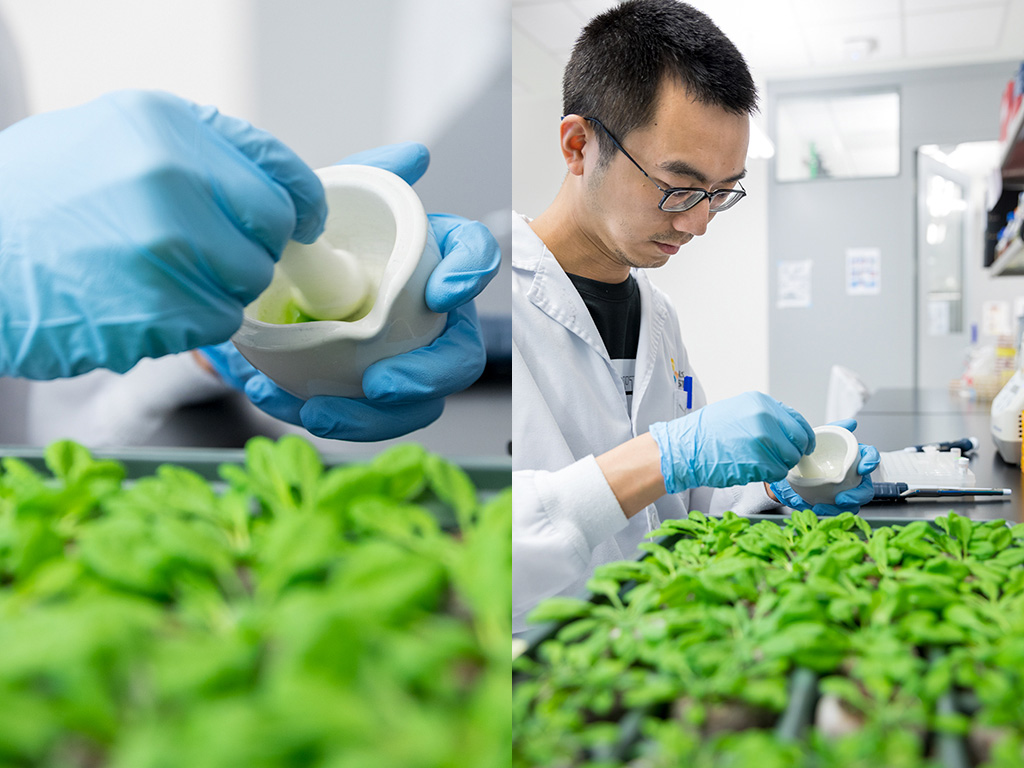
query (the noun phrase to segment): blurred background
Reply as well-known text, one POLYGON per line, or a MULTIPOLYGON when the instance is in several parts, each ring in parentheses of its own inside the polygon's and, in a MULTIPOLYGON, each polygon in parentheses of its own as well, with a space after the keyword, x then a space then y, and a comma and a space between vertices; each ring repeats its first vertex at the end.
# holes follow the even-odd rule
MULTIPOLYGON (((500 0, 273 0, 105 0, 83 3, 72 0, 0 0, 0 127, 26 115, 80 104, 108 91, 125 88, 163 89, 247 120, 279 137, 314 168, 331 164, 354 152, 393 142, 415 140, 431 150, 431 167, 415 188, 429 212, 451 212, 487 223, 507 253, 508 179, 511 175, 509 110, 510 88, 507 6, 500 0)), ((86 442, 164 445, 240 445, 250 434, 298 431, 259 413, 243 399, 227 395, 212 403, 176 405, 172 393, 152 389, 150 380, 133 386, 132 378, 100 373, 66 381, 26 386, 24 382, 0 381, 0 443, 43 443, 67 435, 86 442)), ((511 416, 510 281, 506 265, 477 301, 488 341, 488 370, 476 386, 449 399, 444 416, 434 424, 409 436, 449 455, 507 455, 511 416)), ((318 441, 322 449, 375 454, 383 446, 318 441)))

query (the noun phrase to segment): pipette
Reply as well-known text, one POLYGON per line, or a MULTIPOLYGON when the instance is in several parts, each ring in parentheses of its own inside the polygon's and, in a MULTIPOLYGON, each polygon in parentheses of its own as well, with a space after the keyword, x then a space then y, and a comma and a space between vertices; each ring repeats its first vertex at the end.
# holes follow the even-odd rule
POLYGON ((1011 494, 1011 488, 986 488, 965 486, 961 487, 909 487, 906 483, 896 482, 873 483, 874 491, 874 501, 901 501, 913 498, 936 498, 970 496, 987 496, 1008 498, 1011 494))
POLYGON ((940 442, 911 446, 904 448, 903 452, 923 452, 927 449, 933 449, 941 452, 959 448, 964 455, 978 449, 979 442, 976 437, 968 437, 957 440, 945 442, 940 442))

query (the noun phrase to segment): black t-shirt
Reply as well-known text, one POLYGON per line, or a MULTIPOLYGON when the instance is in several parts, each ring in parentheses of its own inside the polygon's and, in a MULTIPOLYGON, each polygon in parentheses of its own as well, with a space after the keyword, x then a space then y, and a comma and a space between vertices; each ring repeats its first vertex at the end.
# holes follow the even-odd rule
POLYGON ((627 398, 627 407, 631 408, 635 365, 640 333, 641 313, 640 294, 636 279, 630 274, 625 281, 617 284, 606 283, 575 275, 569 274, 569 278, 578 291, 589 311, 600 334, 610 358, 622 378, 627 398))

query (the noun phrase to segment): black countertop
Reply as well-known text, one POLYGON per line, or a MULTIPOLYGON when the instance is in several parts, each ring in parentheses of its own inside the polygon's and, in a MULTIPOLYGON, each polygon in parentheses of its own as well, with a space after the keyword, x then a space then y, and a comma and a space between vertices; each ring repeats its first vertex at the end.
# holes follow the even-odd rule
POLYGON ((953 510, 959 514, 981 519, 1004 519, 1024 523, 1024 498, 1022 494, 1022 476, 1019 466, 1006 464, 999 455, 990 432, 990 403, 970 401, 941 389, 881 389, 870 397, 856 417, 858 424, 856 434, 860 442, 873 445, 881 451, 896 451, 908 446, 955 440, 966 437, 978 437, 979 447, 970 457, 970 468, 977 478, 976 486, 1009 488, 1013 491, 1010 497, 950 499, 918 499, 904 502, 872 503, 862 508, 861 515, 865 517, 904 518, 935 518, 953 510))

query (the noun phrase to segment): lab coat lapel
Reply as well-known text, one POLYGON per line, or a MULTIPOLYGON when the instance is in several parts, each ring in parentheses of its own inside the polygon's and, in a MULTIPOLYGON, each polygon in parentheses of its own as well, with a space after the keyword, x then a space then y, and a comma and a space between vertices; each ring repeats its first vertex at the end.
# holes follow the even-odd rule
POLYGON ((513 267, 533 271, 534 276, 527 294, 529 301, 554 320, 581 339, 611 365, 606 349, 594 322, 581 297, 553 255, 531 231, 524 220, 525 229, 513 226, 513 267))

